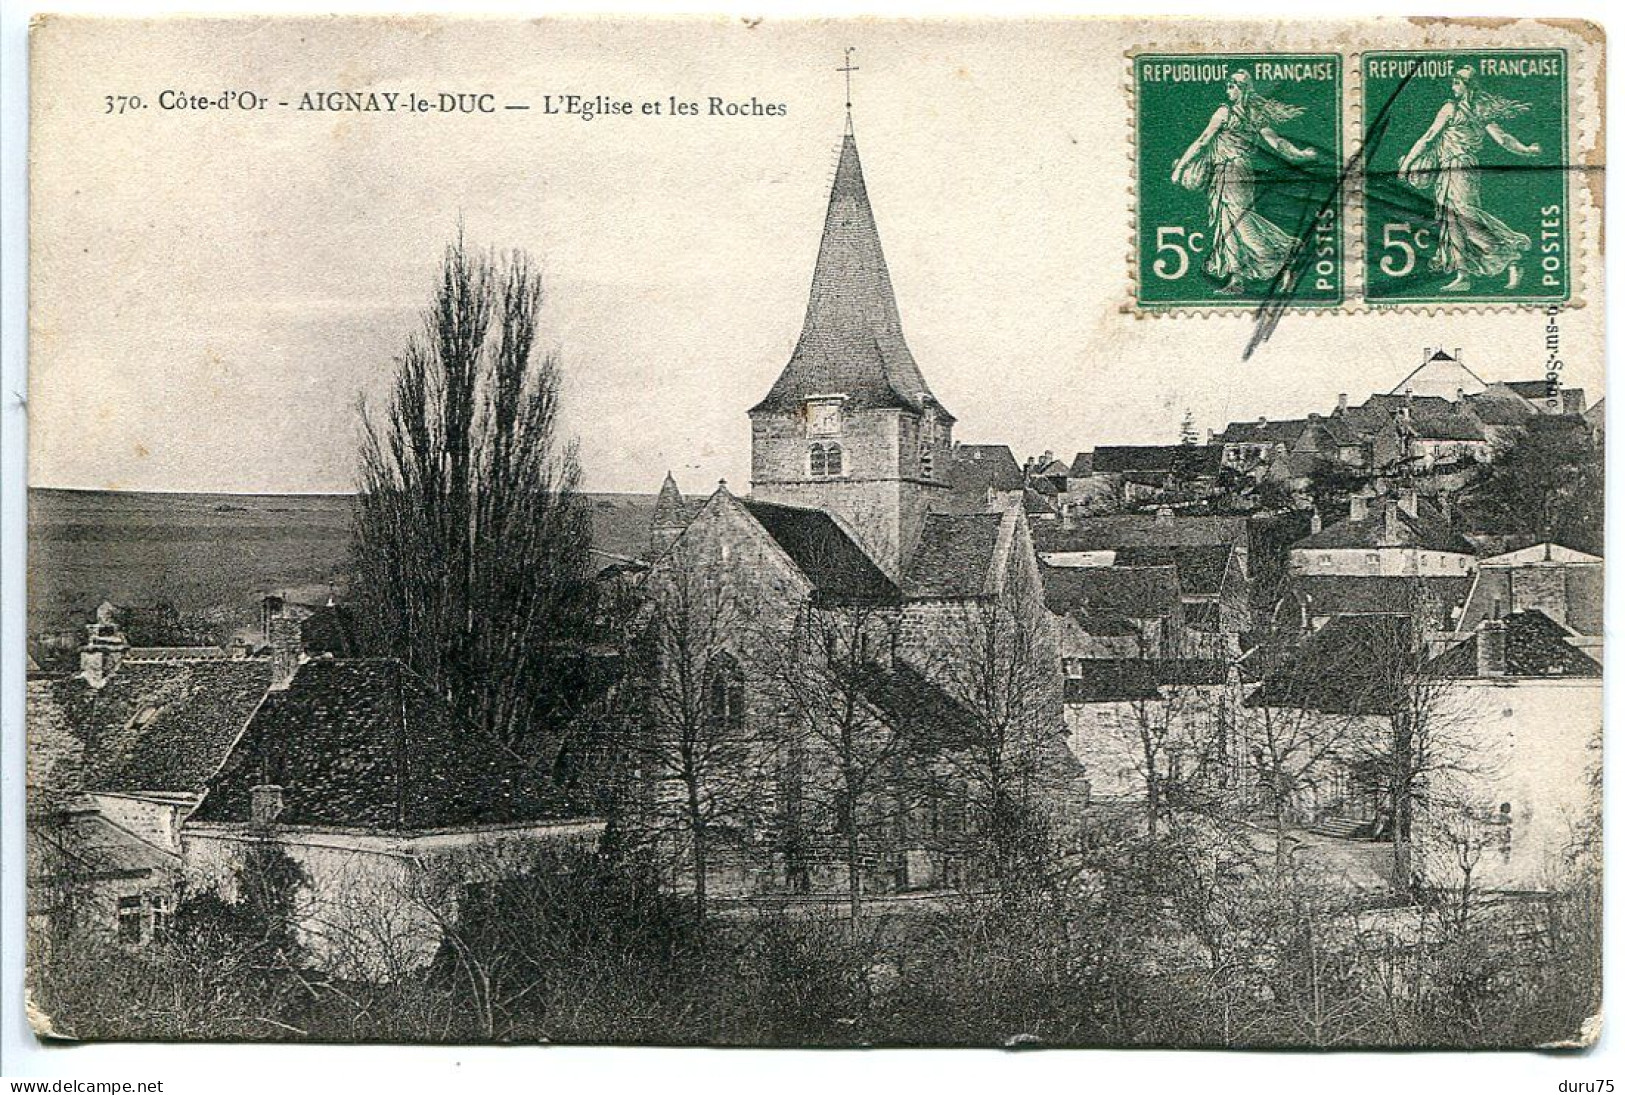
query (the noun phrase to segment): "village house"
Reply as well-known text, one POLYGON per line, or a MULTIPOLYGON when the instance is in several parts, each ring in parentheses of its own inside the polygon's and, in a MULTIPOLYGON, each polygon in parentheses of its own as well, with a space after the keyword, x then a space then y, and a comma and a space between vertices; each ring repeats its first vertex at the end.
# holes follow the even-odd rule
POLYGON ((443 701, 401 662, 386 658, 310 657, 300 648, 296 618, 272 618, 272 672, 256 707, 209 778, 200 801, 182 823, 178 841, 191 890, 237 899, 243 879, 271 852, 294 867, 295 935, 317 964, 344 975, 382 980, 430 962, 472 890, 537 870, 549 850, 595 846, 604 821, 564 810, 547 792, 547 773, 531 771, 498 743, 453 722, 443 701))
POLYGON ((1535 609, 1566 632, 1569 643, 1600 660, 1603 638, 1604 610, 1603 558, 1547 542, 1479 559, 1474 579, 1456 626, 1460 635, 1471 634, 1484 619, 1535 609))
POLYGON ((143 944, 163 934, 183 873, 180 828, 265 694, 273 673, 270 658, 248 656, 245 648, 132 647, 123 636, 112 605, 102 604, 81 652, 78 674, 32 677, 27 683, 30 880, 30 920, 42 928, 67 927, 52 921, 67 919, 115 934, 123 944, 143 944))

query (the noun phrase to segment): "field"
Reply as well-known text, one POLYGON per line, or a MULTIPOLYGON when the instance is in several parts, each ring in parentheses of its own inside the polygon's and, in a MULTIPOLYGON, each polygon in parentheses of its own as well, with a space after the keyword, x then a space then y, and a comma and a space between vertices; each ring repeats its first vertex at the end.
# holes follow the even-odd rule
MULTIPOLYGON (((173 604, 183 616, 235 631, 253 622, 258 597, 274 591, 297 600, 324 601, 331 592, 342 596, 347 579, 351 498, 346 495, 247 495, 78 491, 35 488, 29 491, 28 624, 30 636, 75 631, 90 618, 103 599, 122 605, 173 604)), ((596 551, 618 556, 638 555, 646 545, 654 498, 646 495, 590 494, 596 551)))

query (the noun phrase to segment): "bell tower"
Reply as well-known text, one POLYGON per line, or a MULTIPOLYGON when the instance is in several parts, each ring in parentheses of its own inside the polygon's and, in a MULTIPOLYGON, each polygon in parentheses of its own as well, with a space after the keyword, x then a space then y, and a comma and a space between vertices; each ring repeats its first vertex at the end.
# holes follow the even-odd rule
POLYGON ((954 418, 931 392, 906 343, 865 184, 849 110, 800 337, 790 359, 766 397, 748 412, 752 423, 752 494, 760 500, 824 510, 841 519, 879 566, 894 578, 903 571, 934 500, 946 495, 954 418))

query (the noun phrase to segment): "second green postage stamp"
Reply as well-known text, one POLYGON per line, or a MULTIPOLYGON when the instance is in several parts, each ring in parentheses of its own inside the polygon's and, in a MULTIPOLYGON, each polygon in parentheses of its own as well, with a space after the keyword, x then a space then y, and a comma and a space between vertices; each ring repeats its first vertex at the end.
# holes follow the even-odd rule
POLYGON ((1361 57, 1365 192, 1365 298, 1373 303, 1530 302, 1567 300, 1570 293, 1566 57, 1562 49, 1371 52, 1361 57))
POLYGON ((1336 306, 1344 297, 1339 179, 1341 164, 1341 66, 1338 54, 1142 54, 1133 59, 1136 106, 1137 239, 1134 257, 1138 305, 1147 308, 1254 306, 1265 300, 1290 306, 1336 306))

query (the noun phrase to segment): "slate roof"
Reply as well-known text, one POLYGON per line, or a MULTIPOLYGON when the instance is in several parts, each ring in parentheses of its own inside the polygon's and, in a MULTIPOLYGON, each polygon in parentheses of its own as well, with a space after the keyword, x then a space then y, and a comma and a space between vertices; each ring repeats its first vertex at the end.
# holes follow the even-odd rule
MULTIPOLYGON (((1526 381, 1515 381, 1505 382, 1505 386, 1509 388, 1538 407, 1544 405, 1548 397, 1549 389, 1548 382, 1543 379, 1526 381)), ((1560 410, 1567 414, 1582 414, 1585 410, 1585 392, 1583 388, 1559 388, 1560 410)))
POLYGON ((981 445, 961 444, 955 446, 949 468, 950 485, 956 490, 979 490, 1013 491, 1023 488, 1023 473, 1008 445, 981 445))
MULTIPOLYGON (((1568 643, 1565 630, 1538 610, 1509 613, 1503 619, 1506 629, 1506 675, 1513 677, 1532 677, 1601 678, 1603 669, 1597 661, 1568 643)), ((1430 663, 1430 668, 1441 675, 1456 678, 1478 678, 1478 643, 1481 635, 1475 634, 1441 654, 1430 663)))
POLYGON ((897 587, 851 539, 833 518, 824 511, 741 498, 741 503, 785 552, 813 585, 816 595, 827 600, 894 600, 900 595, 897 587))
POLYGON ((1185 595, 1216 596, 1220 591, 1233 551, 1229 544, 1204 544, 1167 547, 1155 545, 1130 545, 1117 549, 1116 564, 1122 566, 1155 566, 1172 565, 1176 567, 1180 586, 1185 595))
POLYGON ((797 411, 808 396, 844 393, 846 409, 883 408, 921 410, 932 395, 903 337, 898 309, 867 192, 854 136, 849 131, 844 137, 832 187, 802 331, 788 364, 763 400, 749 413, 797 411))
POLYGON ((1434 631, 1454 627, 1455 611, 1465 603, 1473 583, 1470 577, 1428 577, 1324 575, 1297 575, 1292 580, 1292 588, 1302 598, 1312 617, 1375 613, 1408 613, 1415 607, 1420 593, 1427 616, 1426 627, 1434 631))
POLYGON ((1180 585, 1177 569, 1173 566, 1055 567, 1041 564, 1040 571, 1046 606, 1057 615, 1080 614, 1087 617, 1103 616, 1142 619, 1166 617, 1176 613, 1180 603, 1180 585))
POLYGON ((1092 451, 1086 452, 1081 451, 1076 453, 1069 469, 1069 476, 1077 478, 1086 478, 1093 475, 1094 463, 1094 455, 1092 451))
POLYGON ((272 674, 268 658, 246 658, 234 660, 123 662, 99 691, 78 676, 38 682, 29 691, 29 732, 55 760, 46 760, 29 775, 55 787, 97 791, 197 793, 222 762, 268 688, 272 674))
POLYGON ((1389 527, 1385 513, 1388 503, 1379 498, 1369 505, 1367 516, 1359 520, 1349 519, 1326 527, 1294 544, 1295 549, 1405 547, 1413 547, 1433 551, 1472 554, 1473 548, 1470 542, 1453 530, 1438 511, 1426 503, 1419 503, 1415 517, 1400 509, 1396 509, 1393 527, 1389 527))
POLYGON ((651 520, 652 527, 657 529, 685 527, 691 517, 686 511, 684 500, 672 474, 668 471, 658 494, 651 520))
POLYGON ((1283 660, 1243 702, 1250 707, 1280 707, 1353 715, 1386 715, 1403 701, 1405 672, 1411 649, 1411 625, 1407 616, 1387 614, 1383 615, 1345 615, 1332 618, 1283 660))
POLYGON ((996 558, 1002 514, 996 513, 956 514, 930 513, 926 517, 920 540, 911 559, 903 584, 909 597, 966 597, 980 595, 989 588, 990 574, 996 558))
POLYGON ((300 633, 303 650, 310 655, 331 654, 337 657, 355 657, 361 652, 357 621, 346 606, 330 604, 324 606, 300 622, 300 633))
POLYGON ((454 725, 445 705, 422 680, 394 659, 320 659, 302 664, 286 691, 269 693, 191 818, 203 822, 247 822, 251 786, 267 782, 283 787, 282 825, 402 831, 544 819, 557 813, 545 795, 546 774, 524 774, 494 742, 483 740, 474 727, 454 725))

